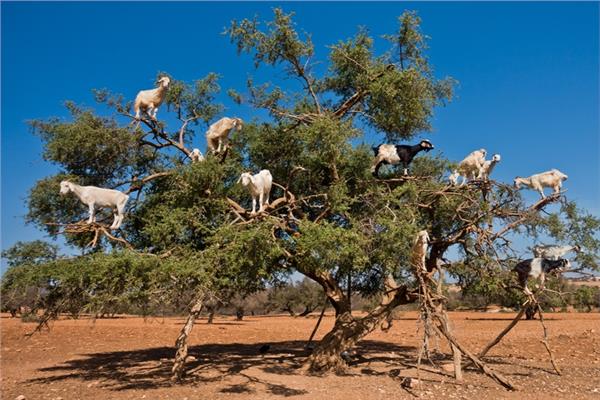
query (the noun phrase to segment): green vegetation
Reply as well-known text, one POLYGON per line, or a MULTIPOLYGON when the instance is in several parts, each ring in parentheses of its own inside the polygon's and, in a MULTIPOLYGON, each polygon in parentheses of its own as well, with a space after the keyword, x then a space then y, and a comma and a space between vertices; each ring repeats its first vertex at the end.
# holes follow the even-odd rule
MULTIPOLYGON (((273 19, 262 25, 258 19, 234 21, 225 32, 241 54, 252 56, 257 68, 274 68, 288 78, 283 86, 249 79, 247 88, 228 91, 235 100, 270 113, 266 121, 246 121, 243 130, 232 135, 230 151, 195 164, 188 161, 191 140, 224 111, 214 98, 220 90, 217 73, 190 83, 175 80, 159 115, 168 114, 180 121, 179 129, 168 131, 164 123, 147 120, 132 125, 131 103, 105 90, 95 92, 98 101, 114 110, 108 117, 67 102, 72 118, 30 122, 44 144, 44 159, 58 166, 61 173, 41 180, 30 190, 28 221, 51 235, 64 234, 68 244, 83 251, 81 256, 56 259, 56 250, 47 244, 21 244, 3 254, 11 266, 2 279, 3 307, 43 310, 48 318, 65 311, 76 317, 82 311, 104 316, 124 311, 145 314, 181 311, 209 292, 223 305, 241 302, 272 286, 267 299, 273 310, 300 312, 318 307, 325 296, 338 315, 335 326, 315 350, 310 362, 315 370, 340 366, 339 353, 374 329, 400 305, 418 300, 410 256, 415 233, 427 229, 432 240, 426 268, 433 272, 451 247, 457 247, 463 259, 444 268, 458 280, 466 296, 515 306, 521 294, 514 294, 504 302, 517 255, 511 244, 522 236, 548 236, 562 243, 578 243, 583 251, 575 257, 580 268, 597 269, 600 244, 597 235, 600 221, 564 198, 551 197, 532 208, 510 186, 493 182, 459 188, 448 186, 444 178, 453 164, 447 159, 419 155, 412 164, 410 179, 387 179, 397 176, 391 169, 378 181, 369 174, 372 153, 366 144, 356 145, 369 127, 377 130, 389 141, 408 140, 430 128, 433 111, 453 99, 454 79, 437 79, 426 56, 427 44, 417 15, 409 11, 400 16, 398 31, 385 37, 391 45, 386 53, 375 53, 374 39, 365 28, 331 46, 325 75, 314 76, 312 66, 317 62, 310 36, 298 32, 290 15, 277 8, 273 19), (124 224, 112 237, 100 232, 97 225, 72 225, 85 218, 86 210, 73 196, 59 196, 59 182, 66 177, 82 184, 125 189, 131 195, 124 224), (267 214, 252 217, 238 207, 249 208, 250 197, 236 181, 242 171, 269 168, 278 186, 271 193, 272 205, 267 214), (364 296, 367 315, 353 316, 350 298, 356 294, 364 296), (316 283, 280 288, 296 272, 316 283)), ((574 295, 580 307, 588 307, 594 295, 581 288, 574 295)), ((107 212, 98 222, 112 221, 107 212)))

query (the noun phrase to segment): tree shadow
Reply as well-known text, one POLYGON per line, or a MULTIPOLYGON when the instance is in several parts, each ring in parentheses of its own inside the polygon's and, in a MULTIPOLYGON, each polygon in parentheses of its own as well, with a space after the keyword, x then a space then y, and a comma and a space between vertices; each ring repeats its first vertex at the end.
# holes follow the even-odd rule
MULTIPOLYGON (((517 357, 490 356, 486 356, 485 361, 488 365, 505 366, 513 368, 522 368, 529 371, 537 371, 544 372, 550 374, 555 374, 551 367, 544 367, 530 364, 523 360, 517 357)), ((533 372, 524 373, 512 371, 505 374, 510 375, 530 376, 533 372)), ((550 360, 548 359, 548 364, 550 364, 550 360)))
MULTIPOLYGON (((186 372, 182 381, 178 383, 171 381, 171 371, 175 350, 171 347, 160 347, 129 351, 120 351, 83 354, 81 358, 68 360, 61 364, 40 369, 46 376, 27 380, 29 384, 47 384, 72 379, 90 382, 101 388, 118 391, 134 389, 140 390, 162 388, 180 385, 192 385, 213 382, 221 382, 224 387, 219 390, 224 393, 254 393, 261 388, 268 393, 285 397, 307 394, 306 390, 289 387, 285 385, 268 381, 268 375, 260 374, 260 378, 252 375, 248 369, 257 367, 262 373, 278 375, 303 375, 300 369, 310 352, 305 349, 306 341, 269 342, 270 349, 263 355, 258 351, 265 343, 239 344, 241 343, 197 345, 189 348, 189 358, 186 364, 186 372), (230 382, 230 377, 235 377, 234 382, 230 382)), ((367 340, 359 343, 355 348, 354 358, 349 364, 351 368, 364 363, 383 362, 386 366, 413 359, 417 351, 414 347, 400 346, 389 343, 367 340)), ((362 367, 362 374, 374 374, 362 367)), ((352 372, 356 374, 361 368, 354 368, 352 372)))
MULTIPOLYGON (((465 320, 470 321, 504 321, 508 322, 512 321, 515 317, 513 314, 513 316, 507 315, 506 318, 500 317, 488 317, 490 318, 482 317, 466 317, 465 320)), ((528 320, 524 318, 523 318, 519 320, 519 323, 524 323, 522 322, 529 323, 534 322, 539 323, 539 319, 528 320)), ((554 321, 559 320, 561 319, 553 318, 547 318, 544 314, 544 320, 547 321, 554 321)))

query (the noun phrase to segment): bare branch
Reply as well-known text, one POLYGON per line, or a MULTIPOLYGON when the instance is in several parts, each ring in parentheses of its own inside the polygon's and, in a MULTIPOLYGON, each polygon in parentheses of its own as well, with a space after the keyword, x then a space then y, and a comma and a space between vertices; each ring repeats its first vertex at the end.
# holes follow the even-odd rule
POLYGON ((165 172, 160 172, 152 174, 141 179, 135 178, 130 181, 131 185, 129 189, 124 193, 128 194, 135 191, 140 191, 146 183, 158 178, 168 176, 174 173, 169 171, 163 171, 165 172))
MULTIPOLYGON (((300 64, 299 60, 295 58, 290 60, 297 74, 306 84, 306 88, 309 92, 312 98, 318 114, 322 114, 322 109, 313 86, 312 78, 306 75, 306 70, 300 64)), ((308 64, 308 59, 307 62, 308 64)))
POLYGON ((536 212, 540 210, 547 205, 560 199, 560 193, 557 193, 542 199, 530 207, 523 213, 521 217, 506 226, 499 231, 491 237, 492 241, 496 239, 502 235, 518 226, 531 217, 532 212, 536 212))

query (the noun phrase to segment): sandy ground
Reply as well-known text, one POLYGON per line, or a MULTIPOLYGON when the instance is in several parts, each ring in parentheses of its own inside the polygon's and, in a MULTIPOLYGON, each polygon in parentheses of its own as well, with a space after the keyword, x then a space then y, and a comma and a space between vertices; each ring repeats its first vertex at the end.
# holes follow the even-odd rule
MULTIPOLYGON (((507 376, 519 388, 518 392, 509 392, 472 368, 466 368, 464 384, 456 384, 450 376, 420 371, 421 387, 409 390, 401 388, 401 377, 416 375, 416 370, 409 365, 415 362, 420 336, 415 312, 406 312, 387 333, 375 331, 356 347, 357 355, 344 375, 308 376, 298 369, 307 353, 302 349, 318 317, 294 318, 283 316, 247 317, 240 323, 229 317, 217 318, 211 326, 204 320, 194 327, 190 343, 190 354, 194 357, 188 364, 188 373, 185 382, 175 385, 169 379, 174 342, 182 323, 182 318, 146 319, 129 317, 99 320, 62 320, 52 323, 50 331, 25 338, 24 334, 33 330, 35 325, 1 315, 1 398, 8 400, 23 394, 27 399, 96 399, 283 399, 409 399, 413 398, 438 399, 600 399, 600 314, 546 314, 551 344, 564 375, 558 376, 553 371, 547 354, 541 342, 542 328, 538 321, 521 321, 486 358, 491 367, 507 376), (262 357, 257 350, 264 344, 270 344, 270 351, 262 357)), ((467 348, 477 352, 509 323, 515 314, 456 312, 450 314, 456 335, 467 348)), ((327 315, 317 337, 322 335, 333 325, 333 317, 327 315)), ((430 344, 447 353, 447 348, 442 342, 430 344)))

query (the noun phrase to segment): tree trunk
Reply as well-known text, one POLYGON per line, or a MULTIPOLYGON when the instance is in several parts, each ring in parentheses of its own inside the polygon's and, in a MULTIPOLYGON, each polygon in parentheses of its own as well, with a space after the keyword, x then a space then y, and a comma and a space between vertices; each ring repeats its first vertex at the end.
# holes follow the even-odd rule
POLYGON ((351 306, 352 301, 351 296, 352 298, 352 283, 351 281, 352 277, 352 273, 351 268, 348 273, 347 280, 348 278, 347 287, 347 292, 346 296, 348 300, 349 310, 351 314, 352 311, 352 304, 351 306))
POLYGON ((307 361, 309 370, 316 372, 330 370, 342 370, 347 365, 341 357, 342 352, 349 349, 365 336, 377 328, 382 322, 388 318, 393 310, 399 305, 414 302, 419 297, 412 295, 404 285, 402 287, 390 289, 395 293, 390 294, 389 290, 383 298, 381 303, 366 316, 362 318, 354 318, 348 309, 344 310, 337 316, 335 324, 333 328, 319 343, 307 361))
POLYGON ((178 380, 182 378, 184 365, 188 352, 187 340, 195 322, 202 310, 205 296, 202 292, 191 309, 185 324, 184 325, 179 336, 176 341, 176 353, 174 363, 172 370, 173 375, 173 379, 178 380))
POLYGON ((243 308, 239 307, 241 308, 237 308, 236 313, 236 320, 238 321, 242 321, 245 313, 243 308))
POLYGON ((315 326, 305 346, 306 349, 309 349, 311 345, 313 339, 319 327, 325 313, 327 307, 327 303, 326 302, 323 306, 322 310, 315 326))
POLYGON ((287 311, 290 315, 291 317, 295 317, 296 316, 294 310, 293 312, 292 306, 288 305, 284 308, 283 307, 283 311, 287 311))
POLYGON ((311 272, 302 270, 298 268, 299 271, 321 285, 327 297, 334 309, 336 314, 336 318, 342 314, 350 311, 350 303, 349 301, 333 276, 329 272, 323 271, 311 272))
POLYGON ((367 325, 358 324, 349 312, 345 312, 337 317, 333 328, 319 343, 311 355, 308 360, 310 370, 316 372, 320 371, 333 370, 340 371, 344 369, 346 365, 344 360, 341 357, 341 353, 345 350, 351 348, 354 344, 368 333, 373 330, 376 326, 369 330, 367 325))

